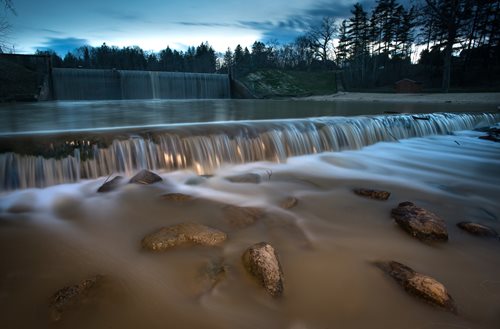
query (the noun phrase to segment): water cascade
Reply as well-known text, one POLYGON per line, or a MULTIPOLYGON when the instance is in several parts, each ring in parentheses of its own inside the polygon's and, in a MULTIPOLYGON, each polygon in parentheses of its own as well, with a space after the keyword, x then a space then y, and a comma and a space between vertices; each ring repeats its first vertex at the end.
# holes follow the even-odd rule
MULTIPOLYGON (((328 117, 274 121, 256 121, 177 125, 146 131, 112 134, 95 134, 75 135, 69 133, 56 139, 49 136, 51 155, 25 151, 29 146, 22 141, 24 152, 7 152, 0 155, 0 189, 7 190, 32 187, 41 187, 115 174, 130 175, 140 169, 167 171, 179 169, 190 169, 200 174, 209 174, 223 165, 261 161, 285 162, 288 157, 322 152, 358 149, 378 142, 441 134, 449 134, 455 131, 472 129, 478 126, 492 125, 500 119, 500 114, 463 114, 440 113, 441 114, 400 115, 360 117, 328 117)), ((36 143, 44 141, 42 136, 36 143)))
POLYGON ((120 99, 207 99, 230 98, 229 76, 221 74, 139 71, 115 70, 81 69, 54 68, 52 72, 54 95, 56 100, 97 100, 120 99))

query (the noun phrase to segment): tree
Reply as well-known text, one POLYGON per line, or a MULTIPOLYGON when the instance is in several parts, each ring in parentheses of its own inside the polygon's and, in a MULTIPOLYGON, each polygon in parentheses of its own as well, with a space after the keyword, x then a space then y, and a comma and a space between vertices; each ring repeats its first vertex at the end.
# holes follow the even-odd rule
POLYGON ((268 66, 268 55, 267 50, 265 44, 259 41, 257 41, 252 45, 251 58, 251 66, 253 70, 258 69, 267 68, 268 66))
POLYGON ((328 61, 333 50, 333 40, 336 33, 336 29, 335 20, 333 17, 323 17, 320 24, 311 26, 308 31, 307 36, 310 40, 312 46, 314 50, 316 56, 324 63, 328 61))
POLYGON ((442 88, 442 92, 448 92, 451 81, 452 56, 454 47, 462 36, 462 28, 467 25, 466 23, 470 16, 472 0, 425 0, 425 5, 426 9, 424 12, 428 15, 427 19, 431 21, 435 21, 438 29, 436 44, 443 49, 443 65, 442 88))
POLYGON ((369 28, 367 14, 360 3, 356 3, 353 10, 351 12, 353 16, 349 20, 347 27, 347 36, 349 47, 349 54, 354 66, 354 70, 358 73, 355 79, 361 82, 362 85, 365 81, 366 75, 366 59, 369 53, 368 51, 369 37, 369 28))
POLYGON ((8 22, 6 17, 9 12, 15 15, 17 15, 13 5, 12 0, 1 0, 2 3, 3 1, 4 7, 3 9, 5 13, 1 18, 0 16, 0 53, 4 52, 8 47, 8 43, 7 40, 11 27, 10 23, 8 22))
POLYGON ((233 60, 233 54, 230 48, 228 47, 225 53, 224 52, 222 67, 222 71, 229 74, 232 74, 233 60))
POLYGON ((339 67, 343 67, 345 64, 347 60, 348 56, 348 44, 347 25, 347 21, 345 20, 344 19, 338 29, 339 33, 339 40, 336 50, 336 63, 339 67))

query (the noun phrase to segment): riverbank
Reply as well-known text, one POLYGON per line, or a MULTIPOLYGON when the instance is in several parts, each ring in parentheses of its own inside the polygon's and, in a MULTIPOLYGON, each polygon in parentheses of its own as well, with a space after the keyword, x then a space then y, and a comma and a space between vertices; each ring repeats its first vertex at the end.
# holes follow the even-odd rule
POLYGON ((346 92, 340 92, 334 94, 293 98, 299 100, 324 101, 330 101, 347 102, 352 101, 375 102, 406 103, 413 103, 440 104, 444 103, 461 104, 479 104, 483 105, 490 104, 499 106, 500 110, 500 92, 480 93, 425 93, 407 94, 385 93, 368 93, 346 92))

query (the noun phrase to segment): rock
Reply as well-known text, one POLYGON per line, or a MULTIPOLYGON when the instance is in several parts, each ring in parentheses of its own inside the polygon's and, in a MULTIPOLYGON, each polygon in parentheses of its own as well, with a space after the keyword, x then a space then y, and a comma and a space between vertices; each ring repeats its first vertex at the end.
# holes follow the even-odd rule
POLYGON ((195 289, 197 294, 204 294, 210 292, 218 284, 225 278, 226 272, 226 267, 224 264, 222 259, 217 260, 213 260, 208 262, 203 266, 199 270, 195 289))
POLYGON ((358 189, 354 189, 353 192, 358 195, 372 199, 374 199, 384 201, 388 199, 390 197, 391 193, 386 191, 369 189, 360 188, 358 189))
POLYGON ((457 224, 458 227, 472 234, 477 236, 498 238, 499 236, 497 232, 492 228, 488 226, 477 223, 471 222, 461 222, 457 224))
POLYGON ((261 182, 261 177, 259 174, 253 173, 247 173, 245 174, 237 175, 226 177, 226 181, 227 180, 234 183, 252 183, 257 184, 261 182))
POLYGON ((102 193, 103 193, 115 190, 120 185, 124 178, 121 176, 116 176, 111 180, 104 183, 98 188, 97 192, 102 193))
POLYGON ((394 261, 390 261, 388 262, 376 262, 375 264, 394 279, 404 288, 407 293, 423 299, 429 303, 443 308, 454 313, 457 312, 455 304, 452 298, 448 293, 444 285, 433 278, 415 271, 409 267, 394 261))
POLYGON ((160 197, 164 200, 166 200, 178 202, 183 202, 195 200, 193 196, 181 193, 168 193, 163 195, 160 197))
POLYGON ((103 275, 96 275, 77 284, 59 289, 50 299, 49 305, 50 313, 50 317, 52 321, 59 321, 66 310, 76 305, 84 303, 88 298, 90 293, 103 281, 103 275))
POLYGON ((399 204, 397 208, 392 209, 391 215, 400 226, 411 235, 421 240, 425 240, 448 241, 448 235, 445 223, 443 220, 433 213, 417 206, 410 202, 404 202, 399 204))
POLYGON ((172 226, 162 228, 144 237, 142 241, 142 248, 154 251, 164 251, 171 248, 184 245, 194 245, 215 246, 220 244, 228 238, 225 232, 196 223, 183 223, 172 226))
POLYGON ((130 179, 129 183, 141 184, 146 185, 152 184, 163 180, 160 176, 150 171, 146 170, 142 170, 130 179))
POLYGON ((224 216, 227 222, 232 226, 238 228, 243 228, 251 225, 255 223, 256 221, 264 216, 264 212, 262 209, 254 207, 225 206, 223 209, 224 216))
POLYGON ((242 254, 242 261, 245 268, 251 275, 255 277, 264 288, 274 297, 282 296, 284 289, 283 285, 284 279, 282 268, 275 250, 271 245, 265 242, 261 242, 251 246, 242 254))
POLYGON ((290 209, 294 207, 298 204, 298 199, 294 197, 290 196, 283 200, 280 205, 282 209, 290 209))

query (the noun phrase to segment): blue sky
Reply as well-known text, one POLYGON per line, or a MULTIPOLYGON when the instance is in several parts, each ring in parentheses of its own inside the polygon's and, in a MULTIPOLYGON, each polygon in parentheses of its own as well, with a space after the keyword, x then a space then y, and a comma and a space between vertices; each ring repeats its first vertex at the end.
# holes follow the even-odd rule
MULTIPOLYGON (((309 22, 317 21, 324 16, 334 16, 340 19, 348 17, 355 0, 188 0, 180 1, 158 0, 88 0, 84 1, 66 0, 13 0, 17 15, 7 14, 12 27, 8 42, 13 45, 16 52, 23 53, 31 53, 38 49, 52 49, 63 55, 68 51, 83 45, 100 46, 103 42, 120 47, 137 45, 146 50, 158 51, 167 47, 183 50, 188 46, 195 46, 207 41, 218 51, 223 51, 229 47, 233 49, 239 43, 243 46, 248 46, 257 40, 267 41, 275 39, 282 43, 290 41, 302 32, 309 22)), ((367 8, 373 6, 374 0, 358 0, 367 8)))

